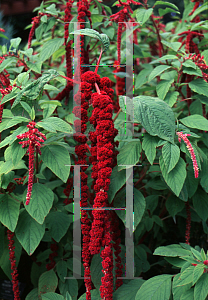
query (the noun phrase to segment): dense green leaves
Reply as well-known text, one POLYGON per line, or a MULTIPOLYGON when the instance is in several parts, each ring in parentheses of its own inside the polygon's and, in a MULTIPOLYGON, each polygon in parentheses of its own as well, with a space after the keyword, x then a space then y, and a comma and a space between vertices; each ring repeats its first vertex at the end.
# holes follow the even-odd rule
POLYGON ((120 170, 128 168, 127 164, 132 166, 137 164, 135 163, 138 163, 141 153, 141 144, 139 140, 137 141, 133 141, 126 144, 122 147, 117 157, 118 170, 120 171, 120 170))
POLYGON ((178 146, 172 144, 168 142, 164 144, 162 148, 162 154, 166 169, 168 174, 175 166, 178 163, 180 155, 180 150, 178 146))
POLYGON ((41 127, 49 131, 50 132, 54 132, 58 131, 68 133, 72 133, 72 128, 68 123, 61 119, 56 117, 51 117, 44 119, 37 123, 36 125, 37 127, 41 127))
POLYGON ((46 293, 53 292, 55 292, 56 289, 58 284, 58 279, 53 269, 52 270, 45 272, 40 276, 38 284, 38 295, 40 296, 46 293))
POLYGON ((52 54, 56 51, 63 45, 64 39, 62 38, 55 38, 51 40, 50 40, 45 43, 44 44, 41 50, 39 57, 40 61, 43 62, 49 58, 50 58, 52 54))
POLYGON ((195 114, 190 116, 189 116, 182 119, 180 119, 180 122, 184 124, 186 126, 191 128, 195 128, 201 130, 208 130, 208 120, 202 116, 200 115, 195 114))
POLYGON ((176 244, 172 244, 172 245, 158 247, 154 252, 153 254, 155 255, 168 256, 172 257, 183 256, 189 255, 191 252, 187 250, 182 248, 181 246, 176 244))
POLYGON ((13 232, 15 232, 14 231, 16 227, 19 215, 19 210, 20 204, 19 202, 8 195, 6 194, 1 194, 0 197, 0 220, 3 225, 13 232))
POLYGON ((137 9, 136 16, 137 22, 142 26, 150 17, 153 12, 153 9, 151 8, 147 9, 137 9))

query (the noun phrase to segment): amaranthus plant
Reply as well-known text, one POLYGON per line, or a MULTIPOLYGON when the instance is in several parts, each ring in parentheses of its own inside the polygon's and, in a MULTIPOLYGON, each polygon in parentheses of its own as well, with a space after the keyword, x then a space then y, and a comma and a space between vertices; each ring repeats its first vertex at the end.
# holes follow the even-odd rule
MULTIPOLYGON (((3 279, 12 280, 14 299, 111 300, 208 300, 208 256, 207 252, 208 216, 208 118, 208 37, 207 14, 208 0, 184 0, 184 10, 171 2, 144 0, 140 2, 131 0, 117 1, 110 6, 99 0, 61 1, 43 1, 31 21, 27 44, 23 48, 21 38, 11 39, 9 49, 7 44, 0 46, 0 263, 3 279), (21 281, 28 283, 24 291, 18 288, 21 281), (171 21, 165 22, 165 18, 172 16, 171 21)), ((0 37, 5 37, 6 31, 0 27, 0 37)))

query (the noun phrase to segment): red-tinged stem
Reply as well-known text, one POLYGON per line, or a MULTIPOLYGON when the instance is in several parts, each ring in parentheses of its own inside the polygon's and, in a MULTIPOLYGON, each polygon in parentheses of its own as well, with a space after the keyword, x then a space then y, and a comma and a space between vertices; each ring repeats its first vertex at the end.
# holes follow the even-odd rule
POLYGON ((99 57, 95 71, 95 74, 97 74, 100 62, 102 55, 103 51, 102 53, 102 49, 101 48, 100 56, 99 57))
POLYGON ((77 81, 62 75, 59 75, 69 81, 73 82, 74 83, 80 84, 81 83, 77 81))
POLYGON ((113 120, 114 123, 115 121, 122 110, 120 109, 122 108, 120 108, 113 120))
POLYGON ((98 94, 101 94, 100 90, 96 82, 95 84, 96 90, 98 94))

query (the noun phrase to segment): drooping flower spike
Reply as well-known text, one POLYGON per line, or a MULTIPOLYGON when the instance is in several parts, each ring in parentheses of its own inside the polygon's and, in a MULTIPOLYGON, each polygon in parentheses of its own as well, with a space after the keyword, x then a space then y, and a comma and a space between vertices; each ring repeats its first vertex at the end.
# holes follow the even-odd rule
POLYGON ((18 135, 17 134, 17 138, 23 140, 24 138, 28 138, 28 140, 26 141, 19 142, 19 144, 22 144, 22 148, 24 148, 29 145, 29 149, 27 150, 27 154, 29 151, 29 173, 28 186, 26 198, 26 205, 28 205, 29 204, 32 192, 33 181, 34 165, 34 151, 36 146, 36 150, 41 156, 41 152, 40 149, 41 145, 40 142, 44 142, 43 138, 44 139, 46 140, 46 136, 42 133, 36 128, 34 128, 36 124, 33 120, 32 122, 28 122, 30 123, 26 126, 29 128, 29 131, 25 133, 18 135))
POLYGON ((190 142, 187 137, 188 136, 192 135, 190 134, 184 134, 181 132, 177 132, 178 138, 179 142, 181 142, 181 138, 182 138, 186 145, 189 152, 190 153, 193 164, 194 171, 195 177, 196 178, 198 178, 199 173, 198 169, 199 170, 196 158, 193 147, 192 146, 190 142))

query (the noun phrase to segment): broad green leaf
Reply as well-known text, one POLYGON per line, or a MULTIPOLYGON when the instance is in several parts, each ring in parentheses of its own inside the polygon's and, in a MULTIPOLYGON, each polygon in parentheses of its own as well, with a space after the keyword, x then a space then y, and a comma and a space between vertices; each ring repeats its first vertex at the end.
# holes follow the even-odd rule
POLYGON ((85 29, 75 30, 75 31, 68 33, 71 34, 76 34, 89 36, 97 39, 101 41, 104 47, 104 48, 103 52, 107 51, 108 47, 109 49, 110 42, 108 36, 105 34, 101 34, 97 31, 92 29, 86 28, 85 29))
POLYGON ((49 232, 53 239, 57 242, 59 242, 61 239, 66 233, 69 227, 69 226, 73 221, 73 216, 71 213, 70 215, 63 212, 57 211, 55 212, 50 212, 47 216, 45 222, 46 226, 49 230, 49 232))
POLYGON ((0 222, 11 231, 14 232, 14 231, 16 227, 19 215, 19 213, 20 203, 16 200, 15 200, 7 194, 1 194, 0 197, 0 222))
POLYGON ((40 61, 43 62, 49 58, 50 58, 52 54, 58 50, 63 44, 64 43, 64 39, 62 38, 56 38, 52 39, 43 44, 43 48, 42 46, 39 56, 40 61))
POLYGON ((38 288, 35 288, 29 292, 29 295, 28 293, 25 299, 26 300, 38 300, 38 288))
POLYGON ((127 284, 123 284, 122 286, 117 289, 113 295, 113 299, 116 300, 135 300, 135 295, 136 297, 137 292, 141 286, 145 281, 144 280, 139 278, 140 279, 134 279, 128 282, 127 284))
POLYGON ((149 279, 141 286, 136 295, 135 300, 166 300, 170 298, 171 292, 171 279, 173 275, 169 275, 165 274, 166 275, 159 275, 149 279))
POLYGON ((207 131, 208 129, 208 120, 202 116, 200 115, 194 114, 179 120, 181 123, 188 127, 207 131))
MULTIPOLYGON (((134 188, 133 189, 133 194, 134 204, 133 208, 134 214, 134 229, 135 231, 138 224, 139 224, 145 211, 145 205, 146 207, 145 199, 141 192, 134 188)), ((126 208, 126 189, 123 189, 115 196, 114 201, 114 207, 121 208, 126 208)), ((126 224, 126 211, 124 210, 116 210, 116 212, 119 217, 123 222, 125 224, 125 228, 131 228, 132 224, 126 224)))
POLYGON ((28 255, 32 255, 38 246, 42 239, 45 232, 45 222, 41 225, 34 220, 28 213, 27 211, 23 209, 20 214, 17 226, 15 232, 17 238, 25 250, 28 254, 28 255))
POLYGON ((172 106, 176 103, 178 95, 179 95, 179 92, 175 92, 177 91, 173 92, 168 92, 164 100, 170 107, 174 107, 172 106))
POLYGON ((205 269, 203 264, 197 264, 199 265, 195 266, 193 276, 193 285, 197 282, 202 275, 204 271, 204 269, 205 269))
POLYGON ((173 277, 172 291, 173 297, 174 300, 181 300, 182 295, 186 294, 189 289, 191 288, 192 284, 192 283, 187 284, 183 286, 179 286, 178 288, 177 284, 179 283, 179 278, 181 274, 181 273, 177 274, 173 277))
POLYGON ((199 279, 196 283, 194 290, 194 299, 201 300, 205 300, 208 294, 208 274, 206 273, 204 273, 199 279))
POLYGON ((72 133, 73 131, 72 127, 66 122, 63 120, 57 117, 50 117, 46 119, 44 119, 40 121, 36 124, 37 127, 41 127, 51 132, 62 131, 60 132, 68 133, 72 133))
MULTIPOLYGON (((108 200, 110 204, 114 198, 115 195, 122 186, 126 184, 126 180, 128 179, 126 175, 126 170, 124 170, 118 171, 118 166, 115 166, 112 171, 112 173, 110 179, 110 184, 108 192, 108 200)), ((129 174, 128 172, 129 176, 130 176, 130 171, 129 174)))
POLYGON ((199 216, 202 220, 206 221, 208 217, 208 196, 206 192, 202 190, 199 190, 194 194, 193 199, 193 206, 199 216))
POLYGON ((161 246, 157 248, 156 249, 153 254, 154 255, 166 256, 170 257, 185 256, 190 254, 192 253, 188 250, 184 249, 179 245, 177 244, 174 244, 166 246, 161 246))
POLYGON ((3 120, 3 121, 0 125, 0 132, 2 132, 2 131, 12 127, 22 122, 26 122, 28 123, 29 121, 30 120, 24 117, 19 116, 15 116, 11 119, 7 119, 3 120))
POLYGON ((193 289, 188 290, 183 294, 182 295, 180 299, 181 300, 194 300, 194 289, 192 288, 193 289))
POLYGON ((57 273, 62 282, 65 282, 64 276, 65 278, 67 275, 67 262, 63 260, 61 260, 57 263, 56 267, 57 273))
MULTIPOLYGON (((208 64, 208 50, 204 50, 201 54, 201 56, 204 56, 204 60, 207 66, 208 64)), ((206 22, 206 21, 205 20, 205 22, 206 22)))
POLYGON ((42 160, 50 170, 64 182, 66 182, 69 176, 70 170, 70 166, 71 162, 69 154, 65 147, 58 145, 45 145, 45 146, 41 148, 41 158, 42 160))
POLYGON ((170 48, 176 52, 177 52, 181 45, 181 42, 168 42, 164 40, 160 41, 166 46, 169 48, 170 48))
POLYGON ((208 84, 204 79, 200 78, 199 78, 197 79, 196 79, 188 83, 189 88, 195 92, 202 95, 207 96, 208 96, 208 84))
POLYGON ((43 294, 51 292, 55 292, 56 289, 58 285, 58 279, 53 269, 50 270, 45 272, 40 276, 38 284, 38 295, 41 297, 43 294))
POLYGON ((25 154, 27 150, 27 148, 22 148, 22 145, 19 144, 19 140, 20 142, 19 138, 18 140, 15 140, 10 147, 11 147, 12 161, 14 166, 17 165, 25 154))
POLYGON ((142 144, 142 148, 145 152, 145 154, 147 157, 147 158, 151 165, 153 165, 154 160, 156 155, 156 149, 158 142, 158 138, 150 135, 146 133, 145 132, 142 144))
POLYGON ((132 116, 133 116, 134 112, 134 107, 132 99, 126 96, 119 96, 119 105, 123 112, 128 114, 132 116))
POLYGON ((51 208, 53 204, 54 196, 53 192, 49 188, 44 185, 39 183, 34 183, 32 189, 32 193, 30 203, 27 205, 25 205, 26 199, 26 189, 23 195, 23 202, 27 211, 31 216, 34 219, 40 224, 43 224, 44 221, 46 216, 51 208))
POLYGON ((174 114, 171 108, 163 101, 153 97, 145 96, 139 96, 134 98, 133 102, 134 104, 134 114, 135 118, 139 121, 149 134, 153 136, 158 136, 162 139, 166 140, 174 144, 174 140, 175 132, 174 128, 175 126, 175 121, 174 114), (164 115, 164 109, 166 113, 164 115))
MULTIPOLYGON (((66 298, 67 291, 71 296, 72 300, 77 300, 78 292, 78 281, 75 279, 69 279, 71 278, 67 279, 66 280, 64 284, 62 281, 59 281, 58 287, 61 294, 66 298)), ((70 271, 68 271, 67 276, 68 277, 72 277, 72 275, 70 271)))
POLYGON ((190 59, 186 60, 184 61, 186 62, 183 62, 182 66, 189 67, 190 67, 196 70, 197 68, 196 64, 190 59))
POLYGON ((10 65, 17 60, 12 57, 10 57, 5 59, 1 62, 0 67, 0 73, 10 65))
POLYGON ((16 140, 17 140, 16 136, 20 134, 22 134, 28 131, 28 128, 25 126, 21 126, 14 131, 13 132, 11 135, 6 137, 0 144, 0 148, 1 148, 7 145, 7 144, 11 144, 10 145, 16 140))
POLYGON ((42 61, 38 61, 34 63, 33 63, 29 61, 26 62, 28 67, 33 71, 39 74, 41 74, 42 63, 43 63, 42 61))
POLYGON ((168 13, 171 13, 172 12, 176 14, 180 14, 180 12, 179 11, 175 11, 175 10, 169 7, 165 8, 166 9, 159 8, 158 13, 159 11, 159 16, 162 16, 168 13))
POLYGON ((153 70, 150 74, 148 78, 148 80, 149 82, 166 70, 171 68, 171 66, 163 65, 159 65, 161 66, 158 66, 155 68, 153 70))
MULTIPOLYGON (((92 290, 91 291, 91 300, 101 300, 100 294, 99 290, 95 289, 94 289, 92 290)), ((82 296, 77 300, 86 300, 86 293, 82 294, 82 296)))
POLYGON ((48 292, 46 293, 41 296, 42 300, 64 300, 64 297, 62 295, 52 292, 48 292))
POLYGON ((155 6, 159 5, 163 5, 171 7, 177 10, 178 10, 178 7, 172 3, 164 1, 156 1, 154 5, 155 6))
POLYGON ((160 166, 162 173, 162 175, 165 181, 170 188, 178 197, 182 189, 186 176, 186 164, 184 160, 180 157, 178 162, 174 168, 168 173, 165 165, 164 160, 162 156, 160 156, 159 161, 160 166))
POLYGON ((137 21, 141 27, 147 20, 148 20, 153 12, 153 8, 148 8, 150 9, 137 9, 136 13, 136 17, 137 21))
POLYGON ((157 94, 160 99, 163 100, 164 100, 164 99, 166 96, 171 86, 171 85, 174 81, 173 78, 172 80, 168 81, 170 80, 163 80, 158 83, 156 87, 157 94))
POLYGON ((7 189, 7 187, 12 180, 13 180, 15 172, 12 171, 6 174, 2 174, 0 178, 0 187, 4 189, 7 189))
POLYGON ((167 200, 165 204, 168 211, 171 216, 174 217, 178 212, 182 211, 182 210, 185 206, 184 202, 179 199, 179 198, 172 194, 167 200))
POLYGON ((163 145, 162 150, 162 154, 165 165, 168 173, 173 169, 178 162, 179 160, 180 155, 180 151, 179 147, 168 142, 167 142, 163 145))
POLYGON ((12 92, 4 96, 2 100, 1 99, 1 104, 3 104, 11 100, 12 99, 13 99, 18 95, 17 91, 12 91, 12 92))
POLYGON ((203 261, 207 259, 207 257, 203 248, 202 248, 200 253, 201 255, 201 257, 203 261))
POLYGON ((49 69, 43 73, 41 77, 31 83, 30 83, 19 92, 12 106, 12 110, 22 99, 25 100, 25 99, 32 100, 39 100, 39 98, 41 95, 43 91, 44 85, 56 77, 60 75, 59 74, 56 70, 52 69, 49 69))
POLYGON ((202 260, 200 252, 195 249, 191 248, 191 251, 193 255, 194 255, 196 259, 202 262, 202 260))
POLYGON ((137 164, 140 158, 142 149, 141 148, 141 144, 139 140, 137 141, 133 141, 126 144, 122 147, 117 157, 118 172, 119 171, 127 168, 129 167, 125 165, 130 165, 132 166, 137 164), (122 165, 124 166, 121 166, 122 165))
POLYGON ((172 59, 177 59, 179 58, 175 55, 165 55, 157 59, 150 62, 150 64, 160 63, 161 61, 165 61, 169 59, 174 60, 172 59))
POLYGON ((148 82, 148 77, 152 71, 152 68, 148 68, 150 69, 144 69, 140 71, 138 75, 136 75, 135 89, 137 89, 141 87, 143 85, 148 82))
POLYGON ((181 275, 179 277, 178 281, 177 286, 182 286, 193 282, 193 274, 195 267, 196 266, 191 266, 187 268, 181 273, 181 275))

